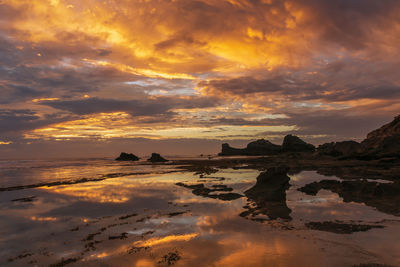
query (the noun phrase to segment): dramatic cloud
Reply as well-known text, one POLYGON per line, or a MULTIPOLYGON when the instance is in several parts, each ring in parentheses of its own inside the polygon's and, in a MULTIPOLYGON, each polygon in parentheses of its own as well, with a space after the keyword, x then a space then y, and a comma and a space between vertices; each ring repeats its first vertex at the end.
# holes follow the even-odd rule
POLYGON ((0 5, 0 147, 5 154, 29 144, 48 142, 69 142, 73 140, 105 140, 112 143, 119 139, 149 138, 168 141, 188 138, 192 140, 216 139, 215 143, 230 140, 248 140, 262 137, 278 141, 288 132, 293 132, 316 144, 327 140, 362 139, 369 130, 392 119, 400 111, 400 45, 400 2, 396 0, 146 0, 87 0, 1 0, 0 5))

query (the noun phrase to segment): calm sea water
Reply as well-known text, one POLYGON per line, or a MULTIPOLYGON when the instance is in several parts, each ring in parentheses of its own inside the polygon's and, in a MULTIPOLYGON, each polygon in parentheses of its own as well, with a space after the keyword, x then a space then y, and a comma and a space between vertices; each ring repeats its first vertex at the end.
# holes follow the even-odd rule
POLYGON ((171 165, 145 165, 141 162, 129 163, 116 162, 111 159, 95 159, 89 160, 19 161, 0 161, 0 223, 0 266, 47 266, 54 264, 73 266, 230 266, 351 266, 363 263, 383 263, 400 266, 400 218, 377 210, 362 203, 344 202, 337 194, 323 189, 314 197, 296 190, 310 182, 328 179, 340 180, 335 177, 326 177, 311 171, 290 175, 290 185, 282 192, 286 196, 284 215, 270 207, 257 207, 256 200, 247 198, 244 192, 255 185, 259 171, 223 169, 214 174, 201 176, 192 172, 184 172, 171 165), (349 234, 338 234, 307 229, 304 224, 311 221, 337 221, 385 226, 383 228, 349 234), (212 196, 194 194, 191 189, 176 185, 177 182, 189 185, 203 184, 207 189, 226 188, 232 191, 217 191, 212 193, 236 193, 244 196, 230 200, 219 199, 212 196), (55 185, 8 191, 3 188, 58 182, 75 181, 83 178, 89 179, 104 178, 103 180, 55 185), (251 216, 242 216, 248 210, 254 211, 251 216))

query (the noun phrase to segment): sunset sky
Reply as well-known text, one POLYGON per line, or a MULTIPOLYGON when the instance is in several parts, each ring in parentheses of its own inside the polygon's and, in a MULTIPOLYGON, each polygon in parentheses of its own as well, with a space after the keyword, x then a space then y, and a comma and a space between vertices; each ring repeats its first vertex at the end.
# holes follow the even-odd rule
POLYGON ((0 0, 0 158, 91 157, 115 155, 122 151, 143 155, 155 152, 171 155, 184 154, 217 153, 224 141, 240 147, 252 140, 264 138, 280 144, 284 135, 291 133, 317 145, 327 141, 362 140, 368 132, 391 120, 400 113, 400 0, 95 0, 0 0))

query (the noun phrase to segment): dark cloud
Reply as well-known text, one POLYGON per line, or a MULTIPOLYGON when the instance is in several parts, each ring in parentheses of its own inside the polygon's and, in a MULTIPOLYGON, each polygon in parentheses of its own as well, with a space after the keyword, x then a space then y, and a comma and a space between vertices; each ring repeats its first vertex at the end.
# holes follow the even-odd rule
POLYGON ((159 97, 155 98, 151 98, 135 100, 124 100, 108 99, 94 98, 60 101, 42 101, 40 104, 52 107, 57 109, 71 112, 75 114, 82 115, 105 112, 114 112, 121 111, 126 112, 134 116, 151 116, 169 113, 173 109, 181 108, 182 109, 187 109, 211 107, 218 105, 219 100, 214 98, 200 97, 176 98, 178 97, 159 97))
POLYGON ((62 114, 55 113, 47 115, 43 115, 33 110, 25 109, 0 109, 0 139, 5 137, 10 140, 19 139, 24 132, 52 124, 70 120, 75 118, 73 116, 69 116, 62 114))
POLYGON ((374 30, 387 29, 394 27, 394 23, 399 23, 400 19, 397 15, 400 7, 398 0, 384 0, 380 1, 370 0, 339 0, 335 1, 325 0, 302 0, 300 1, 293 1, 296 6, 308 11, 311 16, 308 20, 306 25, 314 29, 320 34, 320 38, 329 43, 335 43, 341 46, 351 49, 362 49, 368 47, 374 35, 374 30))
POLYGON ((312 69, 304 70, 290 70, 290 72, 282 73, 282 69, 275 71, 265 72, 264 77, 257 77, 247 76, 230 79, 218 79, 199 82, 198 86, 201 88, 203 93, 207 95, 220 95, 238 97, 257 100, 261 97, 267 100, 276 100, 290 102, 314 101, 319 100, 326 103, 330 102, 349 101, 360 99, 375 99, 388 100, 400 98, 400 77, 396 74, 399 64, 379 64, 372 62, 361 60, 340 60, 320 66, 316 65, 312 69))
POLYGON ((128 101, 121 100, 107 99, 91 98, 89 99, 84 99, 64 101, 45 101, 41 102, 42 105, 46 105, 54 108, 71 112, 75 114, 82 115, 104 112, 109 112, 124 111, 137 116, 162 114, 168 111, 171 107, 157 101, 132 100, 128 101))

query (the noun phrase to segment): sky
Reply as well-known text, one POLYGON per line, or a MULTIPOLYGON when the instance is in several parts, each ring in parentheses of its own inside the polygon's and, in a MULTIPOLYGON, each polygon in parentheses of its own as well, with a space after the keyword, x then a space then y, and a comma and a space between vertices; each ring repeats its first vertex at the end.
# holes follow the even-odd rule
POLYGON ((362 140, 368 132, 392 120, 400 111, 400 1, 394 0, 117 0, 0 0, 0 159, 23 158, 102 157, 115 156, 122 151, 143 155, 155 152, 171 155, 218 153, 223 142, 242 147, 250 141, 263 138, 279 144, 286 134, 292 133, 315 145, 329 141, 362 140))

